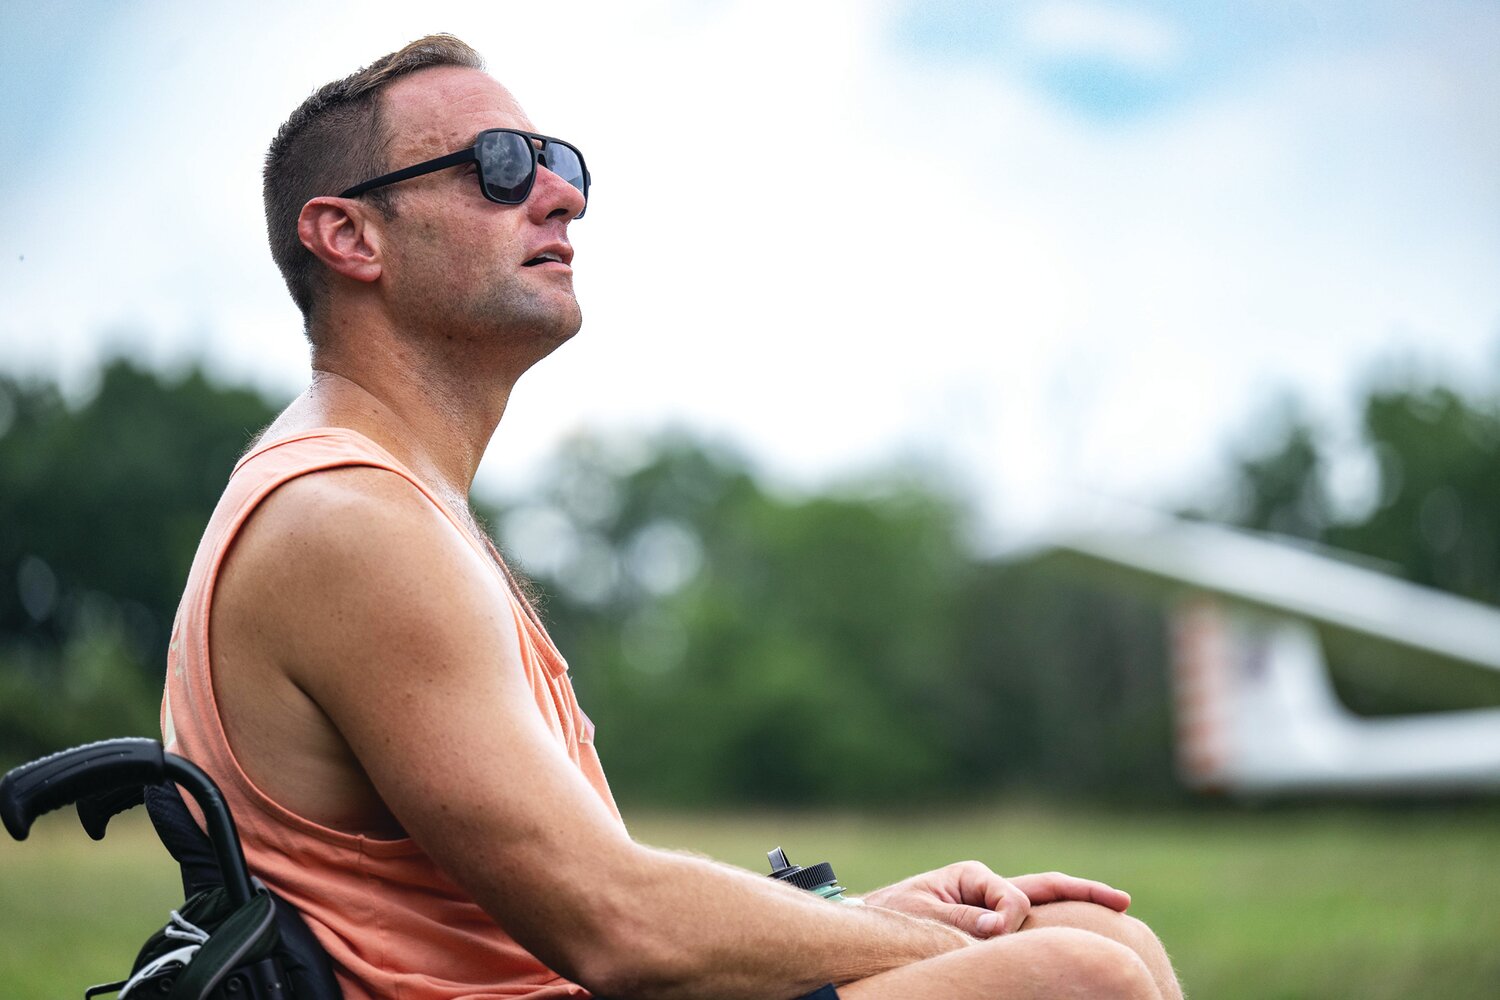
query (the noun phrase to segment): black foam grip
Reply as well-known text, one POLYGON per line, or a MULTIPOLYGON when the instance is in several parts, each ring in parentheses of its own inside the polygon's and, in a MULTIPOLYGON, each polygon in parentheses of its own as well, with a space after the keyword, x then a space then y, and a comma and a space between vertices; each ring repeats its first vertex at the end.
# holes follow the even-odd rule
POLYGON ((116 815, 141 804, 144 800, 144 785, 130 784, 104 793, 88 795, 77 799, 76 808, 81 824, 92 839, 98 842, 104 838, 109 821, 116 815))
POLYGON ((158 741, 142 738, 122 738, 93 743, 63 751, 14 768, 0 780, 0 819, 14 840, 25 840, 37 816, 92 796, 104 796, 114 791, 134 785, 156 784, 166 780, 162 745, 158 741))

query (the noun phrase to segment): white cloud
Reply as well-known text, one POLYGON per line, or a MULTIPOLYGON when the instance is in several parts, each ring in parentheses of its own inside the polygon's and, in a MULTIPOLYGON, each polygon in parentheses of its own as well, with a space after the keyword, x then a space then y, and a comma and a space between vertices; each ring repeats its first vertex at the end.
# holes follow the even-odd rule
POLYGON ((1110 61, 1140 72, 1158 72, 1174 68, 1183 56, 1184 39, 1178 27, 1163 17, 1132 7, 1074 0, 1060 0, 1027 11, 1022 21, 1021 34, 1023 41, 1042 54, 1054 57, 1090 57, 1110 61))
MULTIPOLYGON (((888 15, 865 4, 743 3, 584 6, 560 20, 555 8, 360 4, 346 9, 153 7, 106 65, 79 125, 108 156, 110 189, 97 193, 98 162, 78 156, 0 197, 0 208, 27 261, 0 261, 0 338, 7 363, 81 369, 100 351, 100 331, 133 324, 137 344, 162 361, 201 351, 223 372, 294 392, 306 365, 295 313, 263 246, 257 172, 263 147, 283 117, 312 87, 440 24, 474 42, 544 130, 578 140, 598 181, 589 216, 573 230, 584 333, 522 381, 481 476, 488 487, 511 485, 559 440, 586 425, 614 429, 674 422, 747 441, 780 476, 811 481, 899 451, 940 455, 965 471, 996 515, 1014 525, 1046 516, 1059 483, 1148 501, 1193 487, 1268 385, 1290 381, 1332 407, 1370 356, 1409 343, 1478 369, 1500 324, 1500 193, 1492 183, 1500 161, 1495 18, 1395 38, 1332 56, 1304 51, 1144 121, 1102 128, 1066 115, 1007 68, 915 63, 890 48, 888 15)), ((1176 58, 1171 43, 1138 25, 1131 58, 1176 58)))

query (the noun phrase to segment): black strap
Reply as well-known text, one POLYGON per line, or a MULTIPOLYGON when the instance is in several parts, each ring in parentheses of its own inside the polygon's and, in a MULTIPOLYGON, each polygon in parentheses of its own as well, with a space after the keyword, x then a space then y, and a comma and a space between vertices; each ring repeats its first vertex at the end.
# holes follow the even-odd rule
POLYGON ((182 878, 185 898, 207 889, 224 884, 210 839, 197 824, 176 787, 172 783, 147 787, 144 793, 145 805, 158 837, 179 866, 182 878))

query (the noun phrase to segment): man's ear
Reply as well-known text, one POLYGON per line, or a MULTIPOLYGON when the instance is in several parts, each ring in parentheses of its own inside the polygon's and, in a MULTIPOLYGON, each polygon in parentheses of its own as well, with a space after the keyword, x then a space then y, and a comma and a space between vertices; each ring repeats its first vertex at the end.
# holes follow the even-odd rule
POLYGON ((301 243, 313 254, 334 272, 356 281, 373 282, 381 276, 380 232, 373 226, 368 207, 351 199, 332 197, 318 197, 310 200, 303 206, 298 218, 298 233, 301 243))

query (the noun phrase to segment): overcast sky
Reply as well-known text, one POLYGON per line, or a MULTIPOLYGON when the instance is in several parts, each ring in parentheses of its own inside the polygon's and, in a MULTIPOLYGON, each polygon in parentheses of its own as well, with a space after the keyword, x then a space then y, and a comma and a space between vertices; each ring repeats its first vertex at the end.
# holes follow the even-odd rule
POLYGON ((584 331, 522 382, 480 478, 491 491, 516 485, 560 439, 588 428, 618 431, 674 424, 739 442, 786 482, 816 484, 896 456, 924 456, 955 471, 1001 525, 1039 524, 1060 497, 1082 490, 1140 502, 1174 502, 1204 488, 1224 451, 1282 386, 1301 391, 1323 414, 1341 413, 1376 361, 1411 358, 1479 387, 1500 371, 1500 7, 1481 0, 1192 3, 1188 2, 841 3, 713 0, 637 3, 62 3, 5 5, 0 25, 0 367, 59 375, 74 387, 107 352, 123 349, 166 367, 200 359, 216 374, 289 398, 307 374, 298 318, 264 247, 259 161, 278 124, 309 91, 430 30, 452 30, 480 49, 542 130, 577 142, 596 180, 588 217, 572 229, 584 331))

